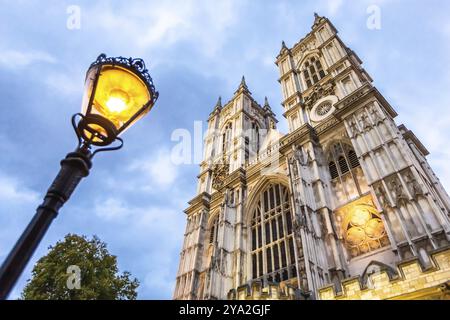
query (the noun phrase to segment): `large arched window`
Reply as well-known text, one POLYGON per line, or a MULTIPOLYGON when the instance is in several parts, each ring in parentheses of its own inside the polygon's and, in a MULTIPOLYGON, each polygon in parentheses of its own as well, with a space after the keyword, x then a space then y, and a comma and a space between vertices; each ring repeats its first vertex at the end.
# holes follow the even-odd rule
POLYGON ((320 61, 319 58, 315 57, 311 57, 303 64, 302 71, 303 77, 308 88, 310 87, 324 77, 325 77, 325 73, 323 69, 320 61))
POLYGON ((252 279, 258 279, 273 282, 280 282, 297 276, 297 271, 295 265, 295 260, 292 217, 288 189, 284 186, 280 184, 271 184, 265 191, 260 194, 260 198, 252 214, 251 229, 251 251, 252 279))

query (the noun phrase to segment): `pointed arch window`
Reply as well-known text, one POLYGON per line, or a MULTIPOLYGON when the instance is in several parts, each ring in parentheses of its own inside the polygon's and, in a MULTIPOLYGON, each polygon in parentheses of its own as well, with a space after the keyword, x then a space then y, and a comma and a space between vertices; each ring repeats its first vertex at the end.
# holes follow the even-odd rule
POLYGON ((251 141, 252 146, 252 150, 254 153, 258 153, 259 151, 260 138, 259 135, 259 127, 257 123, 253 122, 252 124, 251 141))
POLYGON ((308 88, 310 87, 321 80, 325 75, 322 65, 318 57, 310 57, 304 64, 302 70, 303 77, 308 88))
POLYGON ((232 137, 232 123, 228 123, 226 126, 222 135, 222 149, 223 153, 226 153, 229 149, 231 145, 232 137))
POLYGON ((359 166, 360 165, 356 154, 353 150, 350 150, 348 153, 348 157, 350 164, 351 168, 355 168, 359 166))
POLYGON ((331 161, 329 164, 329 168, 332 180, 333 179, 334 179, 338 177, 339 176, 336 165, 334 161, 331 161))
POLYGON ((295 265, 295 260, 293 231, 292 214, 289 199, 289 193, 287 188, 280 184, 271 184, 266 190, 261 193, 260 198, 253 212, 251 224, 251 251, 252 279, 258 279, 271 282, 280 282, 297 276, 297 271, 295 265))
POLYGON ((354 150, 349 146, 340 142, 339 142, 330 147, 329 157, 330 161, 328 165, 331 179, 334 179, 344 175, 352 170, 360 166, 358 158, 354 150))
POLYGON ((349 171, 349 167, 346 160, 344 156, 340 156, 338 160, 339 166, 342 175, 348 172, 349 171))

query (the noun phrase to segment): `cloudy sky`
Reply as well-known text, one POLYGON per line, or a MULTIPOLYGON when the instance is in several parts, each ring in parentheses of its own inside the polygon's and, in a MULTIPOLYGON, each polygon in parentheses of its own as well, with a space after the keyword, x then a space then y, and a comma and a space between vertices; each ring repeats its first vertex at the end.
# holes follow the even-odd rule
POLYGON ((82 182, 51 227, 11 296, 17 298, 30 274, 32 263, 47 252, 47 248, 68 233, 98 235, 118 257, 119 269, 129 271, 140 280, 139 299, 171 299, 185 224, 183 209, 195 194, 198 164, 174 165, 169 156, 174 145, 170 135, 177 127, 193 131, 194 121, 206 119, 219 95, 229 100, 244 73, 249 87, 260 103, 266 94, 280 121, 279 129, 285 133, 288 127, 281 115, 281 91, 277 80, 278 74, 274 61, 283 39, 289 47, 310 31, 315 11, 330 18, 339 31, 343 41, 359 55, 375 84, 400 115, 396 120, 412 129, 430 151, 429 161, 446 187, 450 191, 450 149, 447 142, 450 137, 450 23, 447 16, 450 9, 449 1, 372 0, 296 1, 242 0, 230 1, 76 1, 0 1, 0 90, 2 115, 0 121, 0 262, 4 259, 29 220, 59 168, 59 161, 77 145, 70 124, 70 116, 80 108, 85 71, 99 53, 139 57, 146 61, 160 94, 158 103, 149 115, 124 134, 125 146, 121 151, 96 156, 90 176, 82 182), (381 29, 375 30, 367 28, 367 8, 377 4, 381 13, 381 29), (81 20, 79 29, 68 28, 72 4, 79 7, 81 20))

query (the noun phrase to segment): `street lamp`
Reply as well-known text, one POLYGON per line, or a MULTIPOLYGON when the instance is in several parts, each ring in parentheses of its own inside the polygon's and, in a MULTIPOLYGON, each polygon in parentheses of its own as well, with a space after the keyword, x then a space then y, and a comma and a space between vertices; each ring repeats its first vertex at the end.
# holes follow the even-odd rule
POLYGON ((0 299, 6 299, 10 292, 59 210, 68 199, 82 178, 87 176, 92 165, 91 160, 96 153, 120 149, 124 141, 118 136, 150 111, 158 97, 158 93, 155 89, 152 79, 142 59, 136 59, 120 57, 111 57, 101 54, 89 68, 86 75, 84 95, 82 105, 82 112, 72 116, 72 123, 78 139, 78 145, 75 151, 70 153, 61 162, 61 169, 46 194, 43 202, 37 209, 36 213, 2 265, 0 271, 0 299))

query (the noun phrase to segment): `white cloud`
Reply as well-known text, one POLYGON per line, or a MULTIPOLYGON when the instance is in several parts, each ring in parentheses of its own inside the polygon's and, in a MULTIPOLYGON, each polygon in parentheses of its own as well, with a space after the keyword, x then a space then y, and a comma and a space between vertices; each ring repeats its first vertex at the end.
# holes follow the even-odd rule
POLYGON ((178 167, 172 163, 170 153, 167 149, 161 149, 156 153, 156 157, 149 157, 136 160, 130 164, 128 170, 141 173, 148 181, 148 182, 142 185, 142 189, 146 189, 151 190, 159 187, 165 189, 171 186, 177 177, 178 175, 178 167))
POLYGON ((47 75, 44 79, 45 84, 51 89, 55 92, 64 95, 72 95, 76 94, 78 95, 82 94, 83 84, 80 80, 79 75, 75 76, 70 76, 67 74, 55 72, 47 75))
POLYGON ((21 185, 18 180, 12 177, 0 174, 0 201, 4 201, 9 203, 13 202, 22 203, 34 203, 39 200, 38 193, 26 187, 21 185))
POLYGON ((10 69, 14 69, 21 68, 25 67, 33 63, 39 62, 50 63, 55 63, 56 59, 48 53, 41 51, 28 51, 26 52, 14 50, 2 50, 0 53, 0 66, 10 69))
POLYGON ((0 223, 3 227, 0 233, 0 260, 1 262, 11 248, 17 236, 19 235, 27 220, 29 215, 32 214, 39 202, 39 194, 23 184, 23 183, 13 176, 0 172, 0 223))
POLYGON ((122 201, 115 198, 109 198, 96 204, 94 210, 95 214, 99 217, 109 221, 112 220, 121 220, 129 216, 131 213, 129 209, 122 201))
POLYGON ((239 9, 244 1, 201 1, 187 0, 174 3, 170 1, 127 3, 119 9, 108 8, 103 5, 98 5, 92 9, 86 8, 87 21, 94 27, 105 30, 109 33, 114 30, 113 34, 117 42, 130 41, 138 48, 145 50, 155 47, 162 48, 184 40, 199 46, 205 54, 211 55, 218 51, 228 35, 225 30, 238 21, 239 9))
POLYGON ((343 0, 329 0, 327 1, 328 9, 328 13, 330 16, 334 16, 339 10, 342 6, 343 6, 344 2, 343 0))

